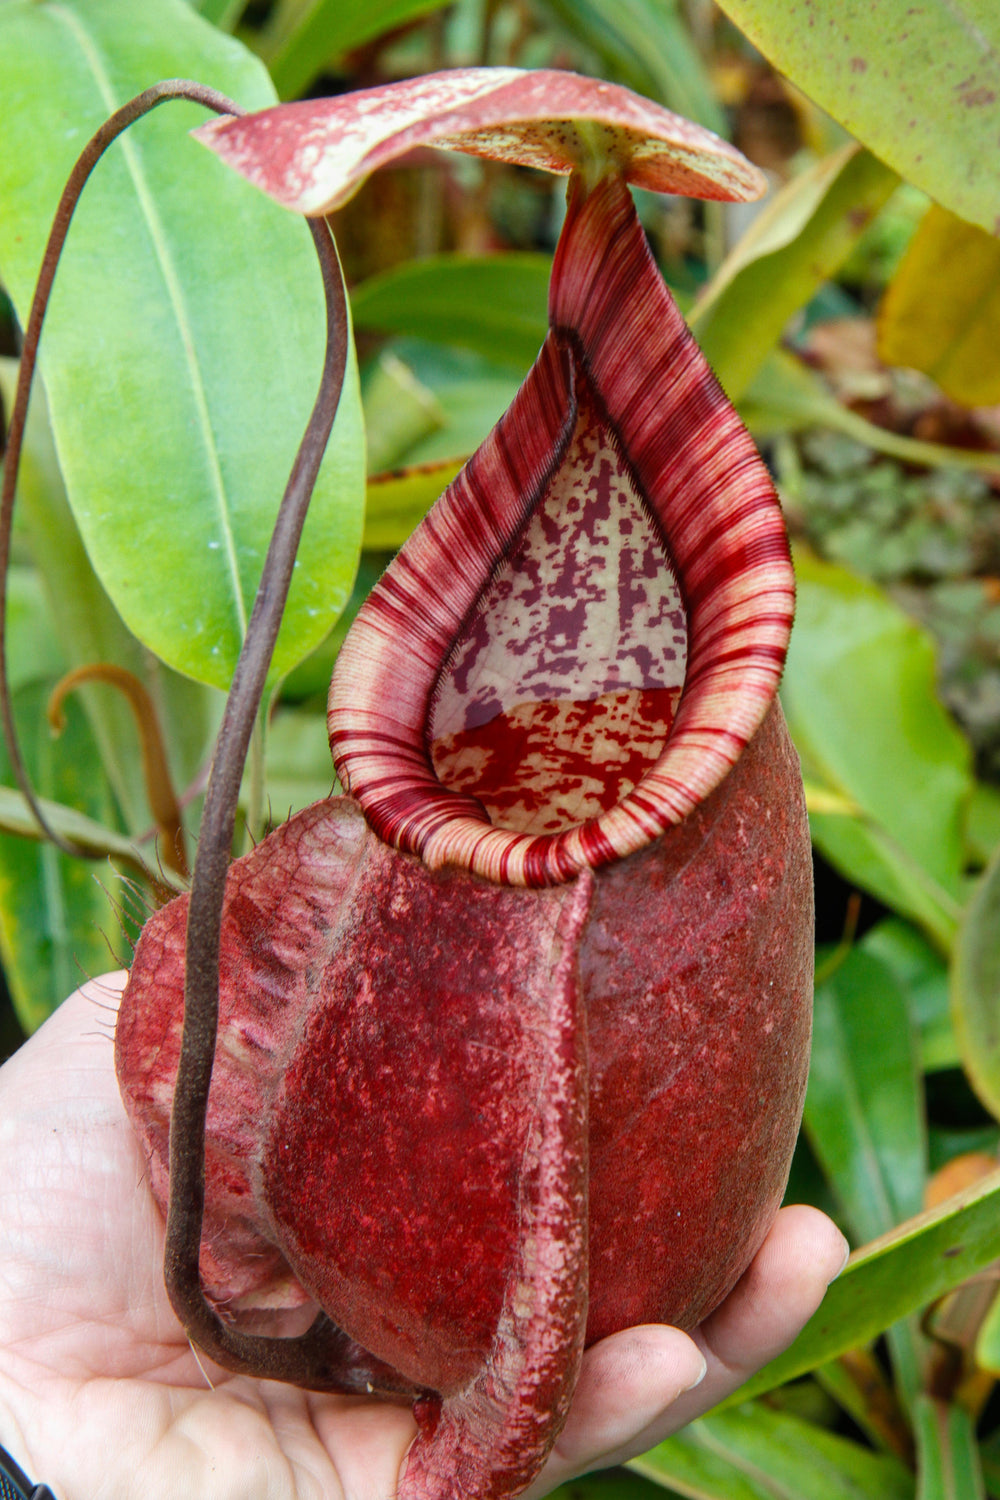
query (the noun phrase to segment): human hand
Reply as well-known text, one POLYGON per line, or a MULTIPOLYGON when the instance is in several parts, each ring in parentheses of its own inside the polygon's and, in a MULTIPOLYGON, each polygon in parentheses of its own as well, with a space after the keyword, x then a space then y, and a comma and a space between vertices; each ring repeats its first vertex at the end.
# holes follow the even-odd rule
MULTIPOLYGON (((162 1279, 163 1221, 144 1183, 145 1164, 119 1098, 113 1064, 112 1025, 126 975, 117 972, 78 990, 0 1072, 0 1438, 36 1482, 45 1481, 62 1500, 173 1500, 202 1493, 214 1500, 385 1500, 397 1492, 401 1466, 417 1430, 408 1408, 366 1398, 321 1394, 228 1373, 192 1349, 168 1302, 162 1279)), ((625 1330, 588 1350, 569 1418, 542 1473, 527 1494, 533 1500, 585 1470, 623 1462, 709 1409, 787 1345, 819 1304, 827 1284, 843 1265, 846 1244, 836 1227, 814 1208, 784 1209, 761 1250, 734 1292, 692 1337, 659 1325, 625 1330)))

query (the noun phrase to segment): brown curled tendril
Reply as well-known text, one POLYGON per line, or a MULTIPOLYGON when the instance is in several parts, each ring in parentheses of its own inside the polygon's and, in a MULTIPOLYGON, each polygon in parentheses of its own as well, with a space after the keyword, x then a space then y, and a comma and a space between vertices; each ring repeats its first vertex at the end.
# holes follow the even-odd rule
MULTIPOLYGON (((170 1301, 188 1336, 225 1369, 321 1389, 355 1389, 342 1358, 350 1340, 321 1313, 305 1335, 286 1339, 247 1334, 225 1324, 205 1297, 198 1269, 204 1201, 204 1126, 217 1032, 219 952, 222 906, 243 769, 288 591, 302 526, 339 402, 347 356, 348 324, 344 286, 335 247, 324 219, 309 221, 321 269, 326 306, 326 350, 318 395, 282 499, 220 729, 208 785, 191 891, 187 935, 184 1022, 170 1128, 170 1198, 167 1221, 164 1274, 170 1301)), ((15 486, 39 338, 60 255, 83 187, 106 148, 134 122, 170 98, 199 103, 220 114, 241 115, 245 111, 218 92, 188 80, 169 80, 152 86, 116 111, 98 130, 79 157, 60 200, 45 251, 25 333, 18 384, 11 418, 0 502, 0 716, 16 780, 41 829, 58 848, 71 856, 90 857, 92 851, 58 835, 43 815, 19 751, 6 668, 6 586, 15 486)))
POLYGON ((169 769, 161 727, 154 703, 146 687, 132 672, 115 664, 100 662, 82 666, 66 674, 53 689, 47 708, 47 717, 55 733, 61 733, 66 725, 63 704, 67 695, 79 686, 96 681, 116 688, 125 696, 133 713, 140 739, 144 782, 148 801, 159 838, 159 849, 164 865, 185 881, 190 875, 180 808, 169 769))

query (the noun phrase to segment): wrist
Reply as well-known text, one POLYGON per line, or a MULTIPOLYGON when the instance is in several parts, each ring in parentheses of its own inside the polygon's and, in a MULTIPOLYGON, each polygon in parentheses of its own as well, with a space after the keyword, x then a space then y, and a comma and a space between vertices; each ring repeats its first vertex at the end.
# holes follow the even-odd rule
POLYGON ((45 1484, 37 1484, 29 1477, 6 1449, 0 1444, 0 1495, 5 1500, 56 1500, 51 1491, 45 1484))
POLYGON ((45 1446, 37 1429, 38 1404, 32 1388, 32 1371, 22 1370, 23 1380, 16 1378, 20 1362, 9 1349, 2 1349, 2 1359, 4 1368, 0 1378, 0 1500, 56 1500, 53 1492, 43 1480, 44 1464, 39 1461, 45 1446))

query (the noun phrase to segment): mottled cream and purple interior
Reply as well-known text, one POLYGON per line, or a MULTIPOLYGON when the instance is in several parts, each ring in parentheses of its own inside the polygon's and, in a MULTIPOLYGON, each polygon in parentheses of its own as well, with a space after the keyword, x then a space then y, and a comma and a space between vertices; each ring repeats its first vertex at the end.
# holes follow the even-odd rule
POLYGON ((528 833, 555 833, 609 811, 634 787, 663 751, 683 685, 687 652, 687 628, 681 596, 663 538, 593 397, 581 388, 577 424, 563 460, 513 548, 461 634, 439 680, 431 709, 429 736, 432 764, 443 786, 475 796, 497 826, 528 833))

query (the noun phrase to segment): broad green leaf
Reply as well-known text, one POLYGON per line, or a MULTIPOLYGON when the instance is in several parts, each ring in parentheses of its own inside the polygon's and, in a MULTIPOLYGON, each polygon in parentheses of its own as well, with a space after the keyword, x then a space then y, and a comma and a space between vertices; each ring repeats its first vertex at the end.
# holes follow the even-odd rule
MULTIPOLYGON (((0 951, 4 972, 19 1021, 26 1031, 33 1031, 83 979, 112 967, 108 944, 122 941, 115 909, 120 884, 113 868, 105 862, 95 867, 62 854, 52 846, 0 832, 0 951)), ((80 709, 68 704, 67 726, 60 742, 53 741, 45 715, 48 686, 37 683, 17 694, 15 709, 24 757, 36 789, 44 796, 82 808, 89 817, 102 820, 111 815, 110 797, 100 772, 97 751, 80 709)), ((7 783, 12 779, 6 753, 0 750, 0 774, 7 783)))
MULTIPOLYGON (((185 133, 205 111, 173 103, 140 122, 103 159, 75 216, 42 344, 42 364, 60 464, 85 547, 104 586, 132 633, 170 665, 204 682, 226 687, 238 654, 275 513, 319 381, 324 321, 319 281, 308 230, 228 173, 185 133)), ((0 274, 24 320, 51 216, 65 177, 91 131, 115 106, 160 77, 192 75, 255 108, 273 102, 273 90, 258 60, 203 21, 183 0, 147 0, 140 25, 128 0, 6 0, 0 7, 0 274)), ((362 438, 354 364, 306 531, 274 667, 278 676, 323 638, 348 595, 360 538, 363 480, 362 438)))
POLYGON ((992 233, 1000 223, 1000 181, 995 170, 996 143, 1000 135, 1000 11, 993 0, 927 0, 917 7, 908 0, 817 0, 790 8, 784 0, 721 0, 721 8, 781 71, 885 162, 949 209, 992 233))
POLYGON ((902 1464, 890 1456, 873 1453, 857 1443, 787 1413, 750 1403, 704 1417, 629 1465, 634 1470, 696 1500, 842 1500, 912 1500, 915 1483, 902 1464))
POLYGON ((761 212, 719 269, 690 313, 689 322, 704 352, 731 399, 738 402, 780 338, 790 317, 809 301, 822 282, 837 269, 898 184, 896 174, 870 154, 850 144, 792 180, 761 212))
POLYGON ((980 1101, 996 1118, 1000 1118, 1000 852, 999 848, 979 881, 965 911, 956 946, 952 974, 952 999, 954 1019, 964 1069, 980 1101))
POLYGON ((399 26, 441 8, 447 0, 279 0, 258 45, 279 93, 283 99, 293 99, 302 94, 320 73, 343 54, 399 26))
POLYGON ((812 1061, 803 1122, 813 1150, 841 1203, 855 1239, 870 1240, 921 1210, 926 1172, 926 1139, 919 1080, 917 1041, 905 993, 890 968, 869 952, 856 946, 830 977, 818 986, 815 999, 812 1061))
POLYGON ((832 866, 848 880, 873 895, 887 907, 900 913, 918 925, 943 953, 951 953, 961 913, 960 906, 897 841, 873 819, 866 816, 831 815, 818 811, 810 812, 809 819, 813 842, 832 866))
POLYGON ((400 464, 413 444, 444 427, 448 421, 446 415, 432 392, 418 380, 412 370, 390 349, 382 352, 365 371, 362 380, 362 400, 367 437, 368 475, 378 475, 400 464))
MULTIPOLYGON (((47 419, 43 388, 33 390, 22 456, 15 513, 24 530, 48 604, 48 614, 58 634, 63 660, 49 679, 70 668, 104 661, 123 667, 143 682, 155 705, 169 765, 178 787, 185 787, 207 762, 223 705, 222 694, 171 671, 146 650, 125 627, 93 571, 67 501, 47 419)), ((121 694, 95 684, 79 691, 100 755, 103 770, 114 793, 125 825, 135 834, 149 828, 150 815, 133 717, 121 694)), ((9 411, 16 383, 16 362, 0 358, 0 392, 9 411)), ((17 645, 16 622, 12 621, 11 643, 17 645)), ((196 806, 190 807, 192 833, 196 806)))
POLYGON ((971 858, 974 862, 984 865, 989 862, 992 853, 1000 847, 1000 789, 992 784, 976 781, 967 809, 966 836, 971 858))
POLYGON ((413 337, 474 349, 496 363, 507 362, 523 377, 534 361, 548 332, 547 303, 551 258, 539 253, 514 253, 476 257, 448 253, 410 262, 362 282, 352 292, 352 310, 357 327, 398 336, 413 337))
POLYGON ((246 8, 248 0, 189 0, 193 7, 209 22, 224 31, 232 31, 246 8))
POLYGON ((334 664, 344 639, 358 611, 391 559, 391 552, 363 552, 351 596, 332 632, 319 647, 286 678, 281 687, 281 702, 286 704, 318 699, 325 706, 334 664))
POLYGON ((985 1491, 973 1417, 964 1408, 922 1395, 914 1404, 914 1427, 917 1449, 917 1479, 916 1500, 985 1500, 985 1491))
MULTIPOLYGON (((813 1151, 839 1200, 854 1238, 865 1243, 921 1210, 926 1176, 926 1136, 916 1035, 906 995, 890 968, 861 947, 855 947, 828 979, 816 988, 812 1056, 803 1123, 813 1151)), ((919 1334, 905 1323, 890 1330, 890 1345, 902 1389, 913 1393, 918 1385, 919 1334)))
POLYGON ((395 352, 413 371, 420 382, 431 391, 444 416, 444 426, 414 443, 399 459, 408 466, 455 460, 473 453, 510 404, 519 388, 524 371, 517 372, 474 351, 412 339, 401 339, 393 345, 395 352))
POLYGON ((956 402, 969 406, 990 405, 1000 401, 1000 364, 996 356, 1000 335, 1000 240, 933 203, 926 213, 882 299, 877 320, 878 354, 885 364, 915 368, 927 374, 956 402))
MULTIPOLYGON (((469 319, 464 328, 455 322, 435 273, 429 280, 430 302, 425 317, 419 305, 424 286, 413 286, 413 303, 398 302, 399 328, 423 329, 427 340, 404 339, 384 350, 364 372, 362 394, 369 444, 369 476, 362 547, 366 551, 396 550, 403 543, 507 407, 545 335, 544 288, 537 317, 524 314, 524 328, 534 329, 510 367, 487 353, 453 347, 452 338, 490 350, 492 313, 477 325, 482 303, 469 295, 469 319)), ((543 257, 510 257, 517 262, 541 262, 547 277, 549 261, 543 257)), ((478 262, 462 257, 464 266, 475 267, 478 262)), ((492 282, 496 264, 487 262, 492 282)))
POLYGON ((378 476, 369 482, 363 542, 365 550, 395 550, 402 544, 462 467, 464 458, 404 468, 392 474, 378 476))
POLYGON ((964 805, 972 786, 969 748, 936 697, 934 649, 928 634, 909 620, 876 586, 802 552, 797 555, 798 605, 781 695, 807 779, 857 804, 861 817, 813 814, 813 833, 825 855, 849 877, 919 923, 942 947, 951 944, 962 891, 964 805))
POLYGON ((897 918, 889 918, 879 923, 866 934, 859 944, 860 949, 890 968, 897 984, 906 995, 910 1015, 919 1031, 921 1066, 926 1073, 956 1067, 960 1064, 957 1039, 950 1015, 948 969, 940 955, 912 925, 897 918))
POLYGON ((902 435, 879 426, 845 406, 827 389, 821 376, 785 350, 773 349, 738 403, 743 419, 759 442, 784 431, 797 431, 818 425, 835 429, 876 451, 906 463, 930 467, 951 466, 1000 475, 1000 455, 993 452, 951 447, 902 435))
POLYGON ((65 658, 52 626, 41 581, 35 569, 27 566, 11 566, 8 571, 7 588, 7 670, 9 686, 12 693, 34 681, 54 681, 65 670, 65 658))
POLYGON ((575 43, 589 45, 606 66, 607 75, 663 103, 676 112, 694 120, 722 136, 729 136, 729 124, 714 92, 705 67, 693 43, 688 23, 680 14, 676 0, 549 0, 547 0, 544 7, 564 22, 575 43))
POLYGON ((842 1275, 831 1285, 821 1307, 789 1349, 748 1381, 731 1400, 745 1400, 791 1380, 859 1345, 866 1344, 897 1322, 988 1267, 1000 1250, 1000 1170, 931 1211, 923 1213, 855 1252, 842 1275))

